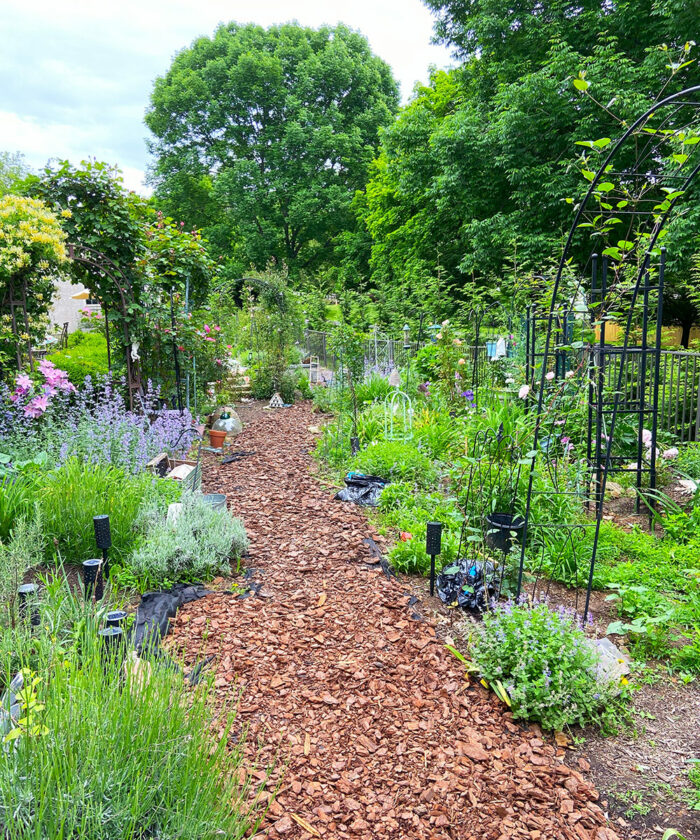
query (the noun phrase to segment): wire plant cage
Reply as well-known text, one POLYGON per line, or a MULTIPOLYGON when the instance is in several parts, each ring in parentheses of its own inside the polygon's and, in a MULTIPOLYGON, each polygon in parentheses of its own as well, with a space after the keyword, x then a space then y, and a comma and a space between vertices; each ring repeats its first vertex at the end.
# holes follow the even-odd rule
POLYGON ((667 96, 633 122, 618 141, 589 141, 583 172, 590 184, 578 207, 553 281, 549 302, 528 312, 527 362, 530 408, 536 414, 529 457, 524 534, 518 574, 518 594, 527 587, 531 597, 541 588, 541 571, 568 585, 585 585, 584 621, 588 615, 607 486, 610 476, 625 469, 633 473, 637 498, 635 509, 641 516, 652 505, 658 472, 659 394, 663 296, 668 256, 663 244, 668 224, 697 194, 695 180, 700 168, 700 86, 667 96), (613 328, 622 335, 617 346, 608 340, 613 328), (595 167, 592 158, 598 153, 602 161, 595 167), (571 264, 581 266, 575 276, 571 264), (579 509, 579 515, 564 515, 579 509))
POLYGON ((389 393, 384 400, 384 439, 394 441, 407 441, 413 438, 413 423, 414 409, 410 397, 401 390, 397 389, 389 393))

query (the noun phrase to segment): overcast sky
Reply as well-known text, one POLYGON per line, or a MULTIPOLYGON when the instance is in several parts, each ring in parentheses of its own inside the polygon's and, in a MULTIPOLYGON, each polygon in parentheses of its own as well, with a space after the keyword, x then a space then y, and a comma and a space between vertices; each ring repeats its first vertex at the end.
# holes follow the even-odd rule
POLYGON ((0 150, 24 153, 30 166, 41 167, 51 157, 67 158, 76 163, 89 156, 117 164, 124 170, 126 186, 141 191, 147 156, 143 118, 154 78, 167 71, 173 54, 202 34, 211 35, 219 22, 254 22, 265 26, 294 19, 311 27, 342 22, 366 34, 375 53, 388 62, 400 84, 404 101, 409 97, 415 81, 426 82, 429 65, 448 66, 451 58, 445 48, 431 45, 432 17, 420 0, 244 0, 35 0, 0 0, 0 150))

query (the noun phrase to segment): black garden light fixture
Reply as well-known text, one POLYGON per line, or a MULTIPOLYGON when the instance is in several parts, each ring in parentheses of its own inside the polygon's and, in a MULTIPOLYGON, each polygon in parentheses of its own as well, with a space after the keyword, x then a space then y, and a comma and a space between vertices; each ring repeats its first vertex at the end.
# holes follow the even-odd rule
POLYGON ((99 630, 98 634, 104 666, 107 667, 109 662, 114 662, 120 664, 125 648, 125 634, 122 627, 114 626, 108 626, 99 630))
POLYGON ((97 547, 102 551, 103 573, 107 579, 109 576, 109 566, 108 551, 112 544, 109 515, 98 515, 93 517, 94 530, 97 547))
POLYGON ((106 623, 106 628, 122 628, 127 616, 127 612, 123 610, 115 610, 107 613, 105 617, 106 623))
POLYGON ((426 532, 426 553, 431 557, 430 584, 430 595, 434 596, 435 580, 435 557, 441 553, 441 536, 443 526, 441 522, 428 522, 426 532))
POLYGON ((90 559, 83 562, 83 580, 86 600, 90 600, 94 594, 95 600, 100 601, 103 596, 102 559, 90 559))
POLYGON ((406 351, 411 349, 410 338, 410 327, 408 323, 405 323, 402 330, 403 333, 404 343, 403 347, 406 351))
MULTIPOLYGON (((29 602, 34 602, 38 593, 38 584, 30 583, 19 585, 17 592, 19 601, 19 615, 21 619, 26 619, 28 606, 29 602)), ((30 622, 32 626, 38 626, 40 622, 38 610, 35 605, 32 608, 30 616, 30 622)))

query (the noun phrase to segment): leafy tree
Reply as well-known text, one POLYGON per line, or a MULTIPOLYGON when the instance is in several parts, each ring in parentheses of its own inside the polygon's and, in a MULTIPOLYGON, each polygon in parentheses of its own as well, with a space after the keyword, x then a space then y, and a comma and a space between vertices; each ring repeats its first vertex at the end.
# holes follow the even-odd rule
POLYGON ((5 151, 0 151, 0 196, 10 193, 19 191, 18 187, 21 181, 27 176, 29 169, 24 159, 24 157, 20 152, 12 153, 5 151))
POLYGON ((151 145, 155 159, 153 177, 159 202, 170 215, 193 219, 241 269, 251 264, 262 270, 272 260, 279 269, 286 265, 293 274, 328 263, 337 237, 355 224, 350 205, 355 191, 362 188, 377 147, 379 128, 390 123, 398 103, 398 88, 387 65, 371 53, 367 39, 343 26, 315 30, 291 24, 264 29, 258 26, 232 23, 220 26, 212 37, 202 37, 177 55, 166 75, 156 80, 146 121, 156 139, 151 145))
MULTIPOLYGON (((487 303, 512 306, 510 286, 501 281, 516 253, 520 273, 546 271, 560 252, 573 219, 572 206, 588 187, 581 175, 578 141, 616 136, 654 101, 660 89, 666 94, 700 80, 697 66, 693 62, 679 71, 677 57, 692 34, 692 20, 681 3, 644 0, 640 2, 491 0, 425 0, 438 13, 437 38, 452 45, 464 63, 454 71, 433 73, 429 85, 418 89, 395 123, 383 132, 381 148, 363 198, 355 203, 371 241, 369 264, 384 320, 395 322, 419 306, 437 317, 463 309, 474 296, 487 292, 487 303), (595 96, 584 94, 572 84, 582 71, 595 96)), ((688 275, 689 249, 683 259, 673 255, 667 276, 669 301, 675 300, 688 275)), ((668 242, 692 239, 697 230, 691 211, 676 232, 670 228, 668 242)), ((583 266, 587 258, 582 245, 574 254, 574 268, 583 266)))

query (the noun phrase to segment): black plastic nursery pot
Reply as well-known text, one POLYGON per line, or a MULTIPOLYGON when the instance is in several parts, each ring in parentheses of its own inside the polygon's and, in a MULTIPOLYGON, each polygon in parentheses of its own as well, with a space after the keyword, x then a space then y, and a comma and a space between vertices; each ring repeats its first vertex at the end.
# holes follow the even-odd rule
POLYGON ((485 543, 487 547, 505 554, 509 553, 514 543, 521 544, 525 523, 525 519, 521 516, 508 513, 493 513, 486 516, 487 532, 485 536, 485 543))

